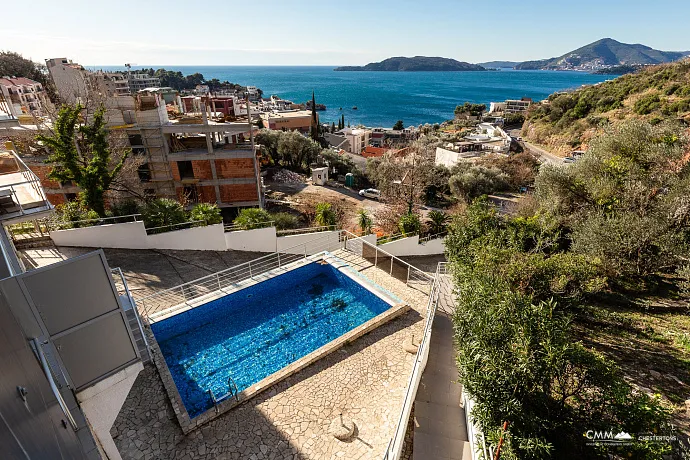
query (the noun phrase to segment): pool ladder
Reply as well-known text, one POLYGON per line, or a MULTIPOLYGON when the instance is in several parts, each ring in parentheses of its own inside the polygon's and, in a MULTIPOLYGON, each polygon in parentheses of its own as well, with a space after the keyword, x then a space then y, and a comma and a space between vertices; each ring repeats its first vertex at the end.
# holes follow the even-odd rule
POLYGON ((212 389, 209 389, 208 392, 213 403, 215 408, 217 414, 219 412, 218 407, 218 403, 230 397, 234 396, 238 404, 240 400, 239 397, 239 393, 238 388, 232 376, 228 376, 228 385, 229 391, 225 394, 218 398, 217 399, 212 389))

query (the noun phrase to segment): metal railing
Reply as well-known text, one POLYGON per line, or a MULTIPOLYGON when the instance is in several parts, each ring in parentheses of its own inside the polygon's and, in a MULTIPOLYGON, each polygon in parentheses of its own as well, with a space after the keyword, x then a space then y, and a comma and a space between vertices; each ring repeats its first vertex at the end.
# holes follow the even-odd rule
POLYGON ((423 244, 434 239, 445 237, 444 236, 448 233, 444 231, 439 233, 429 235, 422 237, 419 238, 419 244, 423 244))
POLYGON ((332 226, 327 226, 309 227, 303 228, 289 229, 279 230, 276 232, 277 236, 288 236, 294 234, 301 234, 316 233, 326 231, 333 231, 337 230, 337 225, 330 225, 332 226))
POLYGON ((172 231, 180 230, 195 227, 206 226, 206 220, 198 220, 196 221, 190 221, 167 225, 155 227, 146 228, 147 235, 152 235, 164 233, 172 231))
POLYGON ((312 258, 316 259, 325 251, 331 251, 343 248, 340 237, 335 240, 330 234, 318 239, 296 245, 282 250, 186 283, 137 299, 136 302, 143 317, 149 319, 152 315, 164 311, 169 312, 176 306, 181 308, 196 299, 220 290, 237 287, 238 283, 254 278, 271 270, 278 269, 286 265, 300 260, 312 258))
POLYGON ((424 328, 424 332, 415 357, 415 361, 411 372, 403 402, 403 406, 397 423, 395 432, 387 447, 386 451, 383 456, 383 460, 396 460, 400 457, 412 407, 428 357, 433 323, 438 305, 440 288, 439 283, 440 276, 446 273, 446 262, 439 262, 436 272, 429 297, 427 308, 427 313, 424 328))
POLYGON ((49 231, 75 228, 79 228, 95 226, 115 224, 142 221, 142 217, 141 214, 130 214, 132 215, 117 216, 78 220, 72 221, 59 220, 58 218, 46 220, 46 226, 49 231))
POLYGON ((233 224, 224 226, 224 231, 227 232, 257 229, 262 228, 275 227, 275 221, 266 221, 260 222, 250 223, 246 225, 241 225, 233 224))
POLYGON ((146 349, 150 357, 152 356, 151 349, 143 329, 143 325, 133 297, 121 269, 117 267, 111 269, 111 273, 118 295, 126 296, 132 309, 146 349))

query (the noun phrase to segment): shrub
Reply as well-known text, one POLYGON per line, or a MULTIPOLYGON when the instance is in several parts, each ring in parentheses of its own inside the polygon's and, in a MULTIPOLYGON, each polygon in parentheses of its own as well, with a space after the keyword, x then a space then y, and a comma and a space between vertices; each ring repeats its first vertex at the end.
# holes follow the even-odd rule
POLYGON ((298 228, 299 226, 299 219, 295 215, 285 212, 281 212, 277 213, 270 214, 271 221, 272 219, 277 230, 282 230, 298 228))
POLYGON ((456 197, 461 198, 468 202, 480 196, 506 190, 509 188, 507 175, 497 168, 474 165, 459 164, 451 171, 453 175, 449 178, 449 186, 451 191, 456 197))
POLYGON ((315 212, 314 221, 317 226, 329 227, 337 225, 337 215, 331 203, 318 203, 315 208, 315 212))
POLYGON ((650 93, 643 96, 635 102, 633 109, 635 113, 642 115, 648 114, 652 112, 659 107, 660 103, 660 98, 658 93, 650 93))
POLYGON ((137 202, 132 199, 128 199, 121 202, 116 203, 112 205, 110 210, 114 216, 126 216, 133 215, 141 213, 141 207, 138 202, 137 202))
POLYGON ((272 216, 265 210, 258 208, 246 208, 241 210, 233 222, 234 224, 244 230, 248 230, 252 229, 261 228, 268 226, 268 222, 272 221, 272 216))
POLYGON ((373 220, 370 216, 367 210, 363 208, 358 210, 357 217, 358 225, 360 229, 363 234, 367 234, 371 233, 373 224, 373 220))
POLYGON ((427 225, 429 229, 429 233, 434 234, 439 234, 445 232, 447 228, 447 225, 450 220, 450 218, 444 211, 433 210, 428 213, 428 219, 427 225))
POLYGON ((205 225, 209 225, 218 224, 223 222, 222 216, 220 210, 216 204, 204 203, 199 203, 191 210, 190 217, 192 221, 201 221, 205 222, 205 225))
POLYGON ((405 236, 419 234, 421 229, 421 222, 419 216, 415 213, 409 213, 402 216, 399 221, 399 229, 401 233, 405 236))
POLYGON ((158 198, 148 203, 142 213, 145 225, 149 228, 169 226, 186 222, 187 220, 183 206, 178 201, 166 198, 158 198))
POLYGON ((95 224, 95 222, 84 222, 82 221, 99 219, 100 217, 95 211, 87 209, 80 201, 70 201, 56 206, 56 215, 62 228, 76 228, 87 227, 95 224))

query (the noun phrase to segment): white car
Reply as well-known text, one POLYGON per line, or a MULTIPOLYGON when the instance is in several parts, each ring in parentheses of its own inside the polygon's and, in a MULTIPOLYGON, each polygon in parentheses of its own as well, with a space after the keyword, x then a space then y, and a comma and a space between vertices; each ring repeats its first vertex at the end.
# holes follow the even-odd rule
POLYGON ((359 195, 367 198, 379 200, 381 195, 381 192, 376 189, 370 188, 368 189, 363 189, 359 191, 359 195))
POLYGON ((565 157, 563 160, 564 163, 575 163, 576 159, 577 158, 571 157, 565 157))

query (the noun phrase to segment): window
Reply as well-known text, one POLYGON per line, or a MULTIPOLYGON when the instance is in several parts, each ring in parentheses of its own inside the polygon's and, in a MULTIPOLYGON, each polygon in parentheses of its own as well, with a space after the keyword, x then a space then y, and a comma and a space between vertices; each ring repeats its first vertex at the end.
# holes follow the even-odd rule
POLYGON ((144 194, 146 198, 155 198, 156 195, 155 190, 156 189, 151 188, 147 188, 145 189, 144 190, 144 194))
POLYGON ((184 186, 183 191, 185 199, 188 203, 198 203, 198 195, 196 186, 184 186))
POLYGON ((141 182, 150 182, 151 178, 151 174, 148 163, 145 163, 140 166, 139 166, 137 171, 139 178, 141 182))
POLYGON ((192 163, 191 161, 178 161, 177 163, 179 174, 181 179, 194 179, 194 173, 192 163))
POLYGON ((139 146, 143 145, 143 140, 141 135, 139 134, 129 134, 128 136, 130 145, 133 146, 139 146))
POLYGON ((135 112, 131 110, 127 110, 123 111, 123 118, 125 123, 128 124, 132 124, 136 123, 136 119, 135 112))
POLYGON ((65 193, 65 199, 70 202, 78 200, 77 199, 77 194, 75 193, 65 193))

